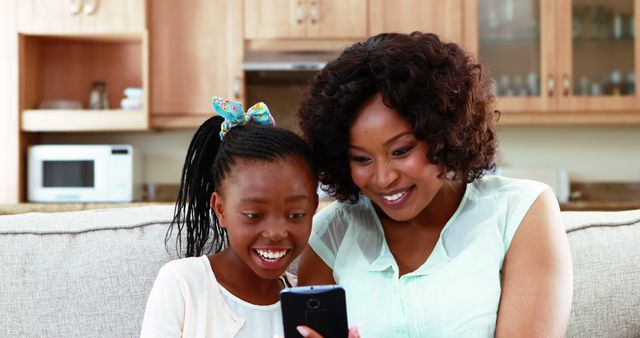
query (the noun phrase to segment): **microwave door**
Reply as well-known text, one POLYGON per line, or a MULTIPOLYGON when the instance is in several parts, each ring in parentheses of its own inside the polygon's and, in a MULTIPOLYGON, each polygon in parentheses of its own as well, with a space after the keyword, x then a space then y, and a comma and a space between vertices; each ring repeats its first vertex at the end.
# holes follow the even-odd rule
POLYGON ((95 195, 98 183, 96 180, 97 175, 96 171, 98 165, 95 159, 78 159, 68 160, 50 159, 40 161, 42 191, 45 196, 44 200, 55 202, 62 202, 85 201, 95 199, 95 195))
POLYGON ((93 160, 66 160, 62 161, 56 160, 45 160, 43 162, 42 179, 43 187, 48 188, 95 188, 95 164, 93 160))

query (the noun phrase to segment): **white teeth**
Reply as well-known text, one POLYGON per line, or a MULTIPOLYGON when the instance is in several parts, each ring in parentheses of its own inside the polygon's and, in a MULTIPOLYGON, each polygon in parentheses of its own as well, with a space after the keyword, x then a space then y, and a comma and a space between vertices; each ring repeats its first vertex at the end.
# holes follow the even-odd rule
POLYGON ((397 200, 401 198, 407 192, 399 192, 401 193, 392 194, 394 195, 383 196, 384 199, 392 202, 397 200))
POLYGON ((276 260, 282 258, 287 252, 287 250, 277 250, 279 251, 266 250, 256 249, 256 252, 264 259, 272 260, 276 260))

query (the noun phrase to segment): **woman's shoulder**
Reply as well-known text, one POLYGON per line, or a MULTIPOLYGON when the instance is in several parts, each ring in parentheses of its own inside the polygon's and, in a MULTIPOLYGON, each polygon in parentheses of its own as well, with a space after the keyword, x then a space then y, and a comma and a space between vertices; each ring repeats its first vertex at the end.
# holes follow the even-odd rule
POLYGON ((519 196, 527 195, 528 196, 536 197, 545 190, 550 189, 549 186, 541 182, 532 180, 511 178, 497 175, 489 175, 476 180, 470 185, 475 195, 481 197, 494 197, 498 196, 507 197, 512 195, 519 196))
POLYGON ((370 203, 363 195, 357 200, 359 201, 353 203, 336 201, 330 202, 316 213, 313 220, 314 228, 319 227, 342 227, 346 228, 350 224, 358 223, 363 221, 367 221, 371 216, 371 212, 372 208, 370 203))

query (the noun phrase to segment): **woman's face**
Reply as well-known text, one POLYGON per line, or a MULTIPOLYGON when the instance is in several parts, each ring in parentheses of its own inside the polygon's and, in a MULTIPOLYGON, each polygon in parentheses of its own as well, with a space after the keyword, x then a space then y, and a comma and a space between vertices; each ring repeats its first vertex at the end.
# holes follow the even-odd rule
POLYGON ((361 106, 349 131, 349 140, 348 155, 352 180, 366 196, 388 216, 397 221, 409 221, 413 219, 428 206, 443 185, 443 179, 437 177, 441 171, 440 167, 433 164, 427 158, 428 147, 426 143, 415 138, 412 126, 400 116, 398 112, 384 105, 381 94, 376 94, 361 106))
POLYGON ((265 279, 275 279, 282 275, 293 260, 306 247, 311 228, 311 221, 318 204, 315 179, 310 172, 307 164, 300 158, 287 158, 274 162, 238 160, 234 165, 229 176, 225 179, 218 192, 212 195, 212 205, 222 227, 226 229, 230 244, 230 253, 244 263, 258 276, 265 279))

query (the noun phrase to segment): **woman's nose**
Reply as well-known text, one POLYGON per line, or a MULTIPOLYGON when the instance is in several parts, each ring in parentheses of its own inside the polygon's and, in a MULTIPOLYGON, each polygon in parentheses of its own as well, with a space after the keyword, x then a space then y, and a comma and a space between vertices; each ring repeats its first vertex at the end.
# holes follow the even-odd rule
POLYGON ((376 184, 381 188, 385 188, 390 186, 398 177, 397 171, 393 168, 391 166, 389 162, 384 162, 376 165, 375 180, 376 184))

